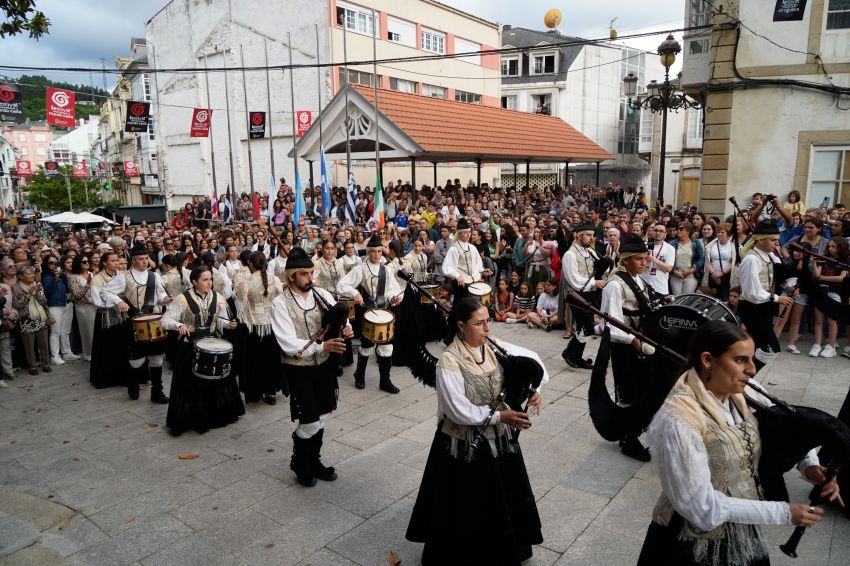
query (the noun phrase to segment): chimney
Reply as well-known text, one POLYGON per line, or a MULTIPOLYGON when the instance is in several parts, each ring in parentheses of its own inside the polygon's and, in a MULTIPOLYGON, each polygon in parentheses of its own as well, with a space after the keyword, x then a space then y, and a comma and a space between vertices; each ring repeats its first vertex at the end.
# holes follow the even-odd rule
POLYGON ((503 24, 503 31, 506 31, 511 29, 513 27, 509 24, 505 24, 504 26, 503 24))

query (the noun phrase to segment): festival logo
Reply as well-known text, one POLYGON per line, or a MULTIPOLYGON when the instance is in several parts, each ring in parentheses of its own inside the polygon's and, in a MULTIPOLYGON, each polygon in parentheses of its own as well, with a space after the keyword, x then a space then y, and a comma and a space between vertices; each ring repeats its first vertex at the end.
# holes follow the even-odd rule
POLYGON ((136 163, 132 160, 124 160, 124 176, 129 177, 140 176, 139 171, 136 163))
POLYGON ((79 163, 75 163, 73 167, 73 171, 72 176, 78 178, 83 177, 81 178, 87 177, 87 171, 86 162, 84 161, 79 163))
POLYGON ((60 175, 61 173, 59 169, 59 163, 55 161, 46 161, 44 164, 45 173, 47 177, 55 177, 60 175))
POLYGON ((210 129, 210 122, 212 111, 211 109, 195 108, 193 111, 193 117, 190 132, 190 137, 208 137, 210 129))
POLYGON ((17 175, 22 178, 27 177, 31 177, 32 173, 31 165, 29 161, 25 160, 16 160, 16 167, 17 175))
POLYGON ((297 129, 298 137, 302 137, 309 129, 312 123, 312 111, 296 111, 297 123, 297 129))
POLYGON ((71 91, 48 87, 46 90, 47 112, 47 124, 65 127, 73 127, 75 124, 75 94, 71 91))
POLYGON ((250 112, 249 131, 249 138, 252 139, 264 138, 266 125, 266 112, 250 112))
POLYGON ((22 96, 19 87, 16 85, 5 83, 0 83, 0 122, 5 122, 22 123, 25 121, 22 103, 22 96))
POLYGON ((150 117, 150 102, 127 101, 125 124, 124 132, 148 132, 150 117))

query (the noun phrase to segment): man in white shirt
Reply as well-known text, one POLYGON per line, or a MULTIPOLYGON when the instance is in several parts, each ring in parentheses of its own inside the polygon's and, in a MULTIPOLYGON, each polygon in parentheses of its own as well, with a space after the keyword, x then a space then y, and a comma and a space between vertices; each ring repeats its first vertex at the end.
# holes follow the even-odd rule
MULTIPOLYGON (((562 262, 562 277, 566 278, 567 288, 580 294, 583 298, 593 305, 598 307, 600 298, 600 290, 605 286, 605 281, 594 277, 596 268, 596 264, 599 258, 593 249, 594 241, 594 226, 588 221, 576 227, 574 242, 564 255, 562 262)), ((583 358, 586 336, 592 334, 594 323, 592 314, 585 310, 571 306, 571 311, 576 328, 573 336, 561 355, 567 364, 574 368, 583 369, 591 369, 593 365, 593 360, 583 358)))
POLYGON ((641 277, 652 287, 655 292, 665 296, 669 294, 669 275, 675 264, 676 249, 665 241, 667 233, 664 223, 658 222, 652 227, 651 243, 648 247, 647 266, 641 277))
POLYGON ((480 253, 476 247, 469 243, 471 228, 466 218, 462 218, 457 222, 456 237, 454 242, 447 250, 442 266, 443 276, 456 282, 454 294, 455 300, 469 295, 467 285, 481 281, 484 268, 480 253))

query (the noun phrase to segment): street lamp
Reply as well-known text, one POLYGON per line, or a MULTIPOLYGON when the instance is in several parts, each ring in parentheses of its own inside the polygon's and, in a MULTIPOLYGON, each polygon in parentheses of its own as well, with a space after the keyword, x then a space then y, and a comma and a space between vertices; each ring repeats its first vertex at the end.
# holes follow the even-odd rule
POLYGON ((632 101, 636 94, 638 77, 631 73, 623 78, 625 94, 628 98, 628 106, 635 110, 641 109, 662 114, 662 120, 658 190, 658 199, 664 204, 664 182, 666 159, 666 144, 667 114, 669 109, 677 112, 681 109, 701 109, 703 104, 688 98, 683 94, 678 94, 669 80, 669 68, 674 64, 677 54, 681 52, 681 47, 671 33, 659 46, 657 50, 661 63, 665 70, 664 82, 659 84, 654 79, 646 87, 647 91, 644 96, 638 96, 636 100, 632 101))

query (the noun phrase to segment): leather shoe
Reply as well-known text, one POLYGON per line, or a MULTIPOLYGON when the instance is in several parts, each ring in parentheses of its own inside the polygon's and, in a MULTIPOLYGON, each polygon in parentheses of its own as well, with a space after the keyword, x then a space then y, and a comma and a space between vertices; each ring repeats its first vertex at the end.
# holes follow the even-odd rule
POLYGON ((594 365, 594 364, 593 360, 588 358, 589 359, 584 359, 579 362, 577 364, 579 368, 584 369, 593 369, 594 365))
POLYGON ((138 400, 139 398, 140 392, 138 383, 128 385, 128 394, 131 400, 138 400))
POLYGON ((561 356, 568 365, 573 368, 579 368, 579 365, 574 361, 573 361, 569 355, 566 350, 562 352, 561 356))
POLYGON ((651 459, 651 455, 648 449, 642 445, 637 437, 629 437, 619 443, 621 451, 623 454, 641 462, 649 462, 651 459))
POLYGON ((42 371, 48 373, 52 372, 52 367, 48 365, 44 365, 43 367, 42 365, 42 371))
MULTIPOLYGON (((159 390, 152 390, 150 399, 152 403, 161 404, 166 404, 169 402, 169 398, 165 395, 163 391, 159 390)), ((136 397, 138 399, 138 392, 136 397)))
POLYGON ((268 395, 264 394, 263 397, 264 402, 269 405, 276 405, 277 401, 276 395, 268 395))

